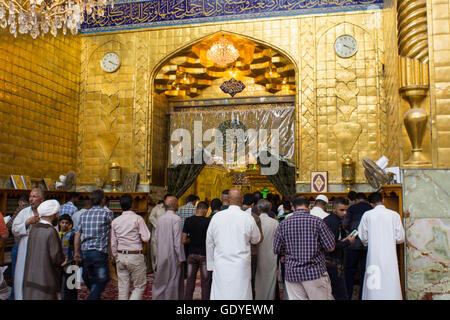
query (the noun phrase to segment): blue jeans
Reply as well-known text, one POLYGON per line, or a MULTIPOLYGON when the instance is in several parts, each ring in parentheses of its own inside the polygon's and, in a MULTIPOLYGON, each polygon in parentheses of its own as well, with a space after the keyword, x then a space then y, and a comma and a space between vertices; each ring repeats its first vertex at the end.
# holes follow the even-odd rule
MULTIPOLYGON (((11 271, 12 279, 14 279, 15 268, 18 252, 18 250, 19 242, 16 242, 13 247, 11 251, 11 271)), ((11 288, 11 293, 9 298, 7 299, 10 300, 14 300, 14 283, 11 288)))
POLYGON ((101 300, 101 295, 106 286, 107 282, 110 280, 109 275, 108 258, 108 254, 98 251, 82 251, 83 261, 83 269, 85 270, 84 279, 87 286, 90 291, 90 293, 87 299, 90 300, 101 300))

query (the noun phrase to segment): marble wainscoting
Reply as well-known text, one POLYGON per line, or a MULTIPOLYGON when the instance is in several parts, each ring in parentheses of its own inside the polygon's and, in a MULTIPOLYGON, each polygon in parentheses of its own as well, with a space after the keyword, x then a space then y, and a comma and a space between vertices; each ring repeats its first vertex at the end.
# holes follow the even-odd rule
POLYGON ((404 209, 410 211, 410 216, 405 218, 406 240, 406 296, 408 300, 429 299, 437 300, 441 299, 450 300, 450 211, 450 170, 422 169, 409 169, 403 171, 403 189, 404 209))

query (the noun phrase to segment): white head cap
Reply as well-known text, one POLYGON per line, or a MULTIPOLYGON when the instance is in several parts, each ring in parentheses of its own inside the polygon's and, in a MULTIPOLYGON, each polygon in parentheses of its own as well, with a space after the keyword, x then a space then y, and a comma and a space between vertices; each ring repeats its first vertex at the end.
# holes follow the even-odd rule
POLYGON ((325 202, 326 203, 328 203, 328 198, 324 195, 321 194, 317 196, 315 200, 321 200, 325 202))
POLYGON ((37 210, 39 214, 40 217, 44 217, 51 216, 59 212, 60 206, 59 202, 57 200, 51 199, 53 200, 48 200, 43 202, 38 206, 37 210))

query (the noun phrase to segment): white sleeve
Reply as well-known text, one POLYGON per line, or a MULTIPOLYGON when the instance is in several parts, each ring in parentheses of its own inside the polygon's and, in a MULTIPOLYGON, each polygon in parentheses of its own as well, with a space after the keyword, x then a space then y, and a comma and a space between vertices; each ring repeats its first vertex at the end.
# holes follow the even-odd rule
POLYGON ((400 244, 404 242, 405 240, 405 232, 399 214, 395 213, 396 214, 395 219, 395 239, 397 244, 400 244))
POLYGON ((251 218, 252 222, 251 227, 250 240, 251 244, 257 244, 260 242, 261 238, 261 233, 258 227, 258 226, 252 216, 251 218))
POLYGON ((365 213, 362 217, 362 218, 358 227, 358 236, 365 247, 366 246, 368 245, 368 237, 367 218, 366 220, 367 215, 365 213))
POLYGON ((21 238, 28 235, 28 233, 26 228, 25 223, 28 218, 28 216, 26 213, 28 208, 26 208, 21 211, 16 217, 13 222, 11 230, 14 236, 15 237, 20 239, 21 238))
POLYGON ((213 271, 214 269, 214 251, 215 247, 213 231, 213 224, 214 220, 211 220, 211 221, 207 230, 206 243, 206 250, 207 266, 207 270, 209 271, 213 271))

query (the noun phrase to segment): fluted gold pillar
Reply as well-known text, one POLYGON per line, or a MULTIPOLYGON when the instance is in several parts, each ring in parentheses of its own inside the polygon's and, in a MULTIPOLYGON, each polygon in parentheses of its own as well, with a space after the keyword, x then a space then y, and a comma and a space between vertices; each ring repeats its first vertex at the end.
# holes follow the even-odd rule
POLYGON ((399 0, 397 9, 398 15, 398 33, 399 61, 400 87, 399 91, 403 98, 407 100, 411 108, 404 115, 404 124, 410 140, 412 148, 410 157, 404 163, 408 165, 417 166, 423 166, 431 163, 423 152, 422 145, 428 119, 427 113, 420 105, 428 94, 429 88, 428 63, 428 42, 427 29, 426 0, 399 0))

